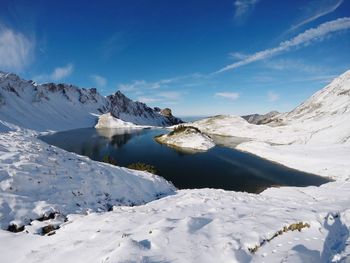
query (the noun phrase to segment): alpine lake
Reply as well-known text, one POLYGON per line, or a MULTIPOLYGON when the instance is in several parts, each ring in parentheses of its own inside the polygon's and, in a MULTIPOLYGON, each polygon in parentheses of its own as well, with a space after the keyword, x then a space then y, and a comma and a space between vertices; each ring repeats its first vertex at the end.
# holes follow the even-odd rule
POLYGON ((172 148, 158 143, 154 140, 155 136, 170 132, 165 129, 106 129, 84 128, 40 136, 39 138, 47 143, 77 154, 87 156, 92 160, 101 161, 108 159, 112 160, 117 166, 127 167, 132 164, 141 163, 153 166, 157 174, 172 182, 179 189, 210 188, 258 193, 269 187, 292 186, 318 186, 330 181, 326 178, 288 168, 253 155, 236 150, 232 147, 222 146, 231 144, 236 139, 218 136, 212 137, 218 145, 205 152, 194 152, 172 148))

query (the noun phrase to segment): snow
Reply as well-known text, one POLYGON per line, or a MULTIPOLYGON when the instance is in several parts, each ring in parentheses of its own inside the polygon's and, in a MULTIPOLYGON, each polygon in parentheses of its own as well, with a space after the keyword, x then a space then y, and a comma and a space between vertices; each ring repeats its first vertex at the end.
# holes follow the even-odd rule
POLYGON ((350 178, 350 149, 349 145, 340 144, 324 145, 271 145, 261 142, 245 142, 237 146, 236 149, 252 153, 264 158, 271 160, 292 168, 327 177, 340 181, 348 181, 350 178))
POLYGON ((350 95, 350 71, 347 71, 333 81, 323 89, 315 94, 291 112, 274 116, 275 120, 271 126, 267 125, 258 125, 250 124, 240 117, 231 115, 223 115, 205 119, 189 124, 194 126, 206 133, 215 135, 241 137, 244 142, 240 144, 231 146, 240 150, 256 154, 262 157, 285 165, 290 167, 343 181, 349 180, 350 176, 350 95))
POLYGON ((149 173, 122 168, 90 160, 89 158, 66 152, 58 148, 48 145, 31 135, 23 132, 0 133, 0 227, 4 228, 13 223, 19 226, 30 223, 30 219, 36 219, 47 213, 57 211, 65 215, 72 213, 84 213, 88 211, 106 211, 113 205, 119 205, 142 204, 155 199, 160 196, 174 193, 175 188, 163 178, 149 173))
MULTIPOLYGON (((350 172, 349 151, 350 71, 348 71, 293 111, 289 113, 278 115, 272 125, 253 125, 236 116, 219 116, 191 123, 205 133, 228 136, 222 143, 232 142, 238 149, 247 151, 294 168, 334 178, 335 181, 316 187, 294 187, 270 188, 259 194, 252 194, 212 189, 175 190, 173 186, 160 177, 151 174, 108 165, 48 145, 36 138, 38 131, 56 128, 60 130, 82 126, 89 127, 96 119, 84 105, 81 114, 71 116, 78 118, 75 123, 59 115, 67 109, 67 113, 74 108, 51 108, 47 115, 41 115, 53 105, 34 111, 32 103, 19 99, 16 95, 0 90, 9 108, 0 105, 0 224, 0 262, 219 262, 350 262, 350 172), (25 231, 14 233, 4 230, 10 223, 25 224, 25 231), (301 231, 282 231, 290 226, 300 222, 306 225, 301 231), (40 235, 43 226, 61 227, 48 235, 40 235), (33 220, 53 211, 61 213, 45 221, 33 220), (34 118, 28 115, 27 111, 34 114, 34 118), (113 211, 105 212, 113 207, 113 211)), ((67 102, 57 100, 57 107, 66 107, 67 102)), ((193 137, 180 142, 186 147, 193 137)))
POLYGON ((22 233, 14 234, 3 231, 0 235, 0 243, 5 245, 0 247, 0 252, 4 262, 93 262, 244 262, 328 262, 335 257, 343 258, 350 255, 346 245, 349 240, 349 224, 350 214, 348 193, 350 189, 348 184, 330 183, 324 187, 290 188, 279 189, 271 189, 259 195, 210 189, 180 191, 176 194, 137 207, 115 207, 111 213, 91 213, 87 215, 70 215, 67 222, 53 236, 42 236, 22 233), (311 227, 296 231, 286 232, 263 245, 254 254, 248 251, 264 239, 271 238, 279 229, 301 221, 307 222, 311 227), (8 251, 17 251, 9 254, 8 251))
POLYGON ((147 126, 135 125, 135 124, 130 122, 126 122, 115 117, 110 113, 106 113, 99 116, 97 124, 96 123, 95 128, 102 129, 102 128, 105 129, 124 128, 143 128, 150 127, 152 126, 147 126))
POLYGON ((201 133, 190 128, 188 128, 184 131, 172 134, 165 134, 158 137, 156 139, 157 142, 161 143, 184 150, 184 151, 188 150, 197 151, 206 151, 215 146, 215 144, 211 138, 207 135, 201 133))

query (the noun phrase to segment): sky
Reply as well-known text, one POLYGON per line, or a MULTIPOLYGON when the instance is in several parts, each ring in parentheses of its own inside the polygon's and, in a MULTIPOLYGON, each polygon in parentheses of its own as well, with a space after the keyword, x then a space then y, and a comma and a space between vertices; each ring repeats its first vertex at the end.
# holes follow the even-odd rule
POLYGON ((314 1, 292 0, 277 1, 269 0, 176 0, 152 0, 78 1, 0 0, 0 71, 16 73, 26 79, 32 79, 39 83, 50 82, 67 83, 86 88, 96 87, 101 94, 106 96, 120 90, 129 97, 155 107, 170 107, 177 116, 206 116, 220 114, 234 114, 265 113, 272 110, 283 112, 291 110, 338 75, 350 69, 350 0, 322 0, 314 1))

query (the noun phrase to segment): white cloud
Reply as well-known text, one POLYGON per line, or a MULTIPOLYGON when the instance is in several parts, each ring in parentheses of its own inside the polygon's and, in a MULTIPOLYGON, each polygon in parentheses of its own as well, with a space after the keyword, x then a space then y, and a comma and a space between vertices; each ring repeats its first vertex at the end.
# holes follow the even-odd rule
POLYGON ((237 60, 242 60, 247 58, 249 56, 240 52, 233 52, 229 54, 230 57, 237 60))
POLYGON ((44 74, 33 77, 34 80, 38 82, 57 81, 63 79, 67 77, 73 73, 74 67, 71 63, 70 63, 65 66, 61 67, 56 67, 51 74, 44 74))
POLYGON ((160 100, 160 99, 148 97, 138 97, 137 100, 138 101, 145 103, 150 103, 159 102, 160 100))
POLYGON ((119 90, 123 91, 124 92, 133 92, 148 89, 155 90, 153 89, 158 89, 160 88, 162 84, 166 84, 169 83, 169 80, 162 80, 155 82, 148 82, 144 80, 136 80, 131 83, 127 84, 121 84, 118 86, 119 90))
POLYGON ((305 14, 304 15, 296 24, 292 25, 292 27, 288 30, 290 31, 294 30, 311 22, 319 18, 335 11, 343 2, 343 0, 322 0, 320 1, 312 1, 304 8, 303 9, 305 14))
POLYGON ((35 41, 29 37, 20 32, 15 31, 0 24, 0 68, 10 70, 20 70, 24 68, 31 60, 33 56, 35 41))
POLYGON ((299 34, 295 37, 289 40, 280 43, 277 47, 260 51, 248 56, 247 58, 241 60, 224 67, 216 72, 214 73, 219 73, 234 69, 254 62, 266 59, 271 57, 288 51, 294 48, 298 48, 306 46, 310 44, 314 41, 321 40, 333 33, 340 31, 345 30, 350 28, 350 20, 349 16, 344 18, 340 18, 329 22, 326 22, 318 26, 318 27, 307 30, 299 34))
POLYGON ((182 94, 182 92, 172 91, 166 91, 158 93, 158 97, 159 96, 166 99, 173 100, 177 100, 181 98, 182 94))
POLYGON ((277 70, 282 70, 297 71, 305 73, 321 73, 327 70, 326 69, 326 68, 319 66, 312 65, 306 64, 303 60, 297 59, 280 59, 276 60, 268 61, 266 63, 266 67, 277 70))
POLYGON ((203 75, 196 73, 193 74, 164 79, 158 80, 159 81, 150 82, 143 80, 135 80, 130 83, 126 83, 120 84, 118 85, 118 89, 124 92, 129 92, 148 91, 157 90, 163 88, 169 88, 170 85, 177 84, 181 83, 181 86, 190 85, 194 85, 194 83, 189 83, 189 81, 192 81, 197 80, 204 77, 203 75))
POLYGON ((218 92, 220 93, 216 93, 215 96, 216 97, 220 97, 231 100, 237 100, 239 97, 240 96, 239 93, 233 92, 218 92))
POLYGON ((236 0, 234 3, 235 11, 234 18, 236 22, 241 22, 253 11, 254 7, 258 2, 260 0, 236 0))
POLYGON ((275 92, 271 90, 269 90, 267 96, 268 96, 268 100, 271 102, 275 102, 275 101, 279 100, 280 97, 279 94, 278 94, 275 92))
POLYGON ((137 100, 142 102, 147 103, 162 102, 164 105, 164 103, 169 104, 177 103, 180 99, 181 101, 182 95, 185 93, 178 91, 162 91, 164 92, 159 92, 151 94, 148 96, 141 96, 137 98, 137 100))
POLYGON ((99 87, 103 87, 106 86, 107 82, 106 78, 103 77, 99 75, 95 74, 93 75, 91 75, 92 80, 94 81, 95 85, 99 87))
POLYGON ((67 64, 66 66, 60 67, 55 68, 53 72, 51 73, 50 78, 55 81, 63 79, 67 77, 72 74, 73 70, 73 65, 71 64, 67 64))

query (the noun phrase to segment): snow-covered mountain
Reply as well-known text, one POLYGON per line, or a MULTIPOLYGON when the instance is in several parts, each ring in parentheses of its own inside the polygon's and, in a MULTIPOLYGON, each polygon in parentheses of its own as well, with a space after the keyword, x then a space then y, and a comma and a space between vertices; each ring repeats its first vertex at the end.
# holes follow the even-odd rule
POLYGON ((307 143, 317 144, 322 143, 343 143, 350 144, 350 69, 332 81, 329 85, 317 92, 303 103, 290 112, 279 115, 272 118, 272 122, 279 123, 288 127, 293 127, 296 129, 305 130, 309 132, 309 138, 307 138, 307 143))
POLYGON ((177 124, 182 121, 175 117, 162 115, 160 109, 153 109, 149 107, 144 103, 132 101, 119 91, 112 95, 105 97, 99 94, 95 88, 88 89, 80 88, 72 85, 48 83, 44 84, 38 84, 32 81, 23 80, 18 76, 14 74, 0 72, 0 120, 9 123, 25 128, 33 129, 41 131, 48 130, 62 130, 85 127, 92 127, 96 124, 98 115, 109 112, 119 119, 141 125, 146 125, 165 126, 177 124))
POLYGON ((311 144, 315 145, 326 144, 350 144, 350 71, 347 71, 334 80, 324 88, 316 93, 303 103, 290 112, 276 115, 269 119, 265 119, 267 125, 257 125, 249 123, 241 117, 232 115, 222 116, 218 116, 198 121, 191 124, 197 127, 201 130, 207 133, 221 135, 243 137, 253 140, 276 144, 311 144))

